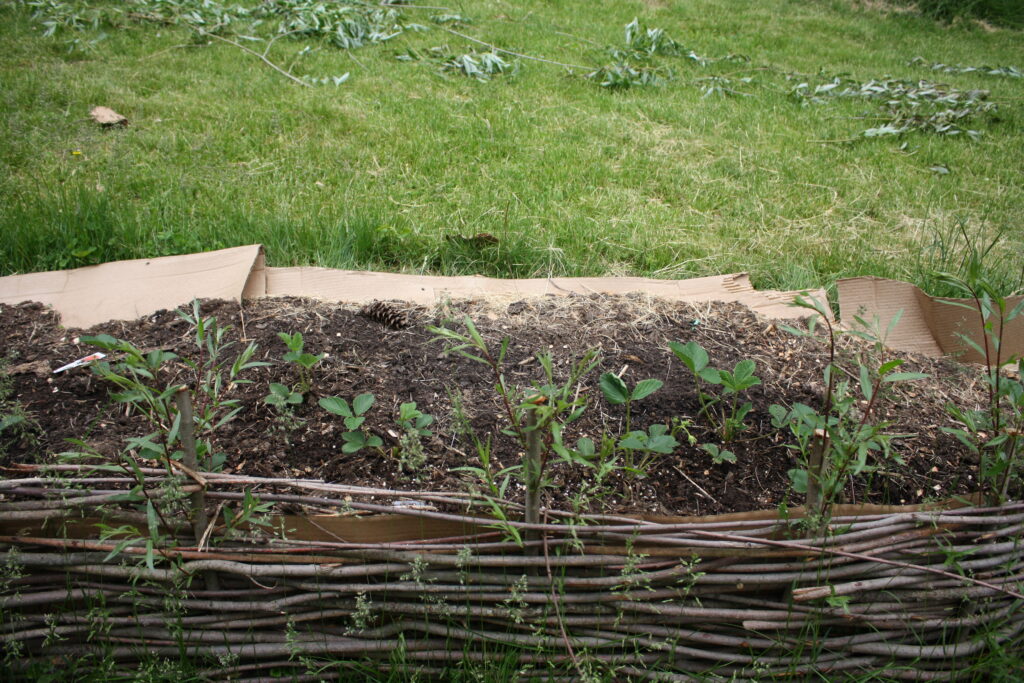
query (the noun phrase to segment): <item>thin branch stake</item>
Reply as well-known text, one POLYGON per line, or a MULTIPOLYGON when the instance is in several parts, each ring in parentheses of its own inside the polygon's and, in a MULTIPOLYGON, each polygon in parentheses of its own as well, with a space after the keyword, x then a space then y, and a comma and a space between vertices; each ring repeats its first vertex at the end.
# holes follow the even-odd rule
POLYGON ((806 508, 819 515, 823 512, 822 506, 821 485, 824 469, 824 454, 826 442, 828 436, 825 430, 817 429, 812 439, 812 446, 808 466, 806 501, 806 508))
MULTIPOLYGON (((523 469, 526 487, 525 500, 524 523, 536 525, 540 523, 540 498, 543 463, 541 457, 543 435, 539 427, 536 409, 527 410, 525 431, 527 449, 523 465, 523 469)), ((528 529, 525 533, 525 540, 532 541, 537 540, 538 531, 528 529)), ((537 554, 537 547, 531 546, 527 548, 527 554, 537 554)), ((543 402, 543 397, 539 396, 529 401, 536 404, 543 402)))
MULTIPOLYGON (((181 386, 175 393, 174 398, 179 414, 179 433, 184 453, 185 471, 195 474, 199 468, 194 432, 194 418, 190 390, 185 386, 181 386)), ((206 511, 206 501, 205 490, 202 486, 199 490, 190 495, 192 510, 192 527, 197 546, 201 546, 203 541, 206 537, 209 523, 206 511)), ((210 590, 219 590, 219 581, 214 573, 208 572, 206 576, 207 585, 210 590)))

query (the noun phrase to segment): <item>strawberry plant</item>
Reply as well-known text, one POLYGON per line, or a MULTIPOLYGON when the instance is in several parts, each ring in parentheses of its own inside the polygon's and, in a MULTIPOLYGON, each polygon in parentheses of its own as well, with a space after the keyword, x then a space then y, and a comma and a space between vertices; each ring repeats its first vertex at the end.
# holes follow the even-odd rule
POLYGON ((324 397, 319 400, 319 405, 330 413, 343 417, 346 431, 341 434, 343 442, 342 452, 349 454, 357 452, 365 447, 378 448, 383 445, 382 439, 362 428, 365 419, 365 414, 376 400, 372 393, 363 393, 354 398, 351 405, 345 399, 337 397, 324 397))

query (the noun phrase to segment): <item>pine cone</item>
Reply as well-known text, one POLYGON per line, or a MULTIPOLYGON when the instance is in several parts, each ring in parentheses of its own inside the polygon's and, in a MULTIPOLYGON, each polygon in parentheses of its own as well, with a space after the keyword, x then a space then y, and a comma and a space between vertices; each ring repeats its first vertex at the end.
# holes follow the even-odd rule
POLYGON ((387 302, 375 301, 361 308, 360 314, 390 329, 402 329, 409 326, 409 322, 407 315, 387 302))

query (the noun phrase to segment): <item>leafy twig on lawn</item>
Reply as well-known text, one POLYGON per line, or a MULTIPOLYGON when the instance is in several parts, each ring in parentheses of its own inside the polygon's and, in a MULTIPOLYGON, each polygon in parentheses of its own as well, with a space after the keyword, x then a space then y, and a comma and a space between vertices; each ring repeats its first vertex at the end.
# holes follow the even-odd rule
POLYGON ((564 63, 544 58, 532 56, 507 50, 457 31, 446 26, 438 26, 443 30, 462 38, 479 44, 487 47, 494 51, 507 54, 524 59, 532 60, 555 65, 570 69, 583 70, 592 70, 592 67, 588 67, 564 63))
POLYGON ((413 5, 382 2, 378 6, 382 8, 388 8, 393 9, 398 8, 403 10, 406 9, 420 9, 441 11, 454 12, 455 10, 449 7, 435 6, 413 5))

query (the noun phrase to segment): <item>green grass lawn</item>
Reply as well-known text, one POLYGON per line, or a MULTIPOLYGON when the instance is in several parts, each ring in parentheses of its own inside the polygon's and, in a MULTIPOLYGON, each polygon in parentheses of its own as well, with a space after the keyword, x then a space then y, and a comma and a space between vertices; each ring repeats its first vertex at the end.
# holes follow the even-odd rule
MULTIPOLYGON (((0 274, 70 267, 114 259, 169 255, 262 241, 272 265, 313 264, 334 267, 512 276, 631 274, 675 278, 748 270, 759 287, 796 288, 831 284, 839 277, 872 274, 929 283, 928 268, 957 266, 953 240, 961 223, 980 245, 1003 235, 990 260, 1010 288, 1020 274, 1024 188, 1024 77, 932 71, 910 59, 954 65, 1024 68, 1024 32, 963 22, 949 27, 909 13, 887 13, 836 0, 708 0, 583 3, 553 0, 455 2, 449 11, 396 6, 400 24, 422 24, 379 44, 344 50, 316 37, 286 36, 270 45, 268 60, 298 76, 329 81, 305 88, 234 45, 202 36, 187 24, 145 21, 158 8, 174 22, 174 5, 200 5, 194 0, 122 2, 40 2, 0 0, 0 274), (454 57, 483 47, 442 29, 442 25, 518 53, 593 69, 614 62, 608 47, 625 48, 624 26, 636 17, 704 57, 746 56, 701 65, 686 56, 630 57, 631 65, 672 71, 660 85, 610 89, 584 77, 588 71, 502 55, 519 68, 483 81, 442 70, 427 52, 436 46, 454 57), (996 108, 957 122, 979 137, 913 131, 867 138, 862 131, 886 124, 885 99, 821 96, 818 104, 792 94, 801 82, 809 93, 837 75, 858 83, 887 78, 940 83, 960 91, 987 90, 996 108), (56 6, 87 24, 80 30, 61 26, 49 37, 31 5, 56 6), (129 127, 102 131, 87 115, 96 104, 110 107, 130 118, 129 127), (87 11, 97 7, 120 7, 119 19, 91 27, 87 11), (430 19, 439 14, 459 14, 468 21, 441 25, 430 19), (410 48, 425 59, 399 61, 410 48)), ((218 30, 220 35, 262 54, 277 24, 240 21, 218 30)), ((951 107, 925 102, 907 115, 926 116, 951 107)))

